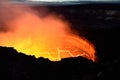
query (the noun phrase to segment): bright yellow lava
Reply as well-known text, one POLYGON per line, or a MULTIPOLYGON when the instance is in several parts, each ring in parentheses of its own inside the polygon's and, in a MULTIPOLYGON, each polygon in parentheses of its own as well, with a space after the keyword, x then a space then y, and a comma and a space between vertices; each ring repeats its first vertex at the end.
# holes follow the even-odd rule
MULTIPOLYGON (((96 56, 95 55, 95 49, 93 45, 87 40, 83 38, 73 34, 69 28, 69 24, 64 20, 60 18, 53 14, 48 16, 44 18, 42 18, 31 12, 24 12, 24 15, 23 12, 18 11, 16 12, 20 14, 14 19, 6 22, 7 25, 10 29, 10 31, 6 32, 1 32, 0 35, 0 46, 14 47, 17 51, 22 52, 28 55, 34 55, 36 58, 41 57, 48 58, 53 61, 61 60, 61 58, 65 58, 72 57, 82 56, 88 59, 95 61, 96 56)), ((18 10, 17 8, 16 10, 18 10)))

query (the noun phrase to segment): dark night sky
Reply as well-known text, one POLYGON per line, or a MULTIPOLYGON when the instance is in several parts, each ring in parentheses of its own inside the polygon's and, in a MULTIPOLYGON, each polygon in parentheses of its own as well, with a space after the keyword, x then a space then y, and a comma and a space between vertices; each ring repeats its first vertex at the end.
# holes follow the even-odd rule
POLYGON ((64 16, 71 24, 72 25, 71 29, 74 31, 78 31, 80 35, 85 37, 89 40, 96 46, 97 54, 99 58, 100 61, 106 62, 113 61, 119 58, 120 54, 119 53, 119 49, 120 41, 119 37, 120 31, 120 23, 119 25, 120 17, 120 9, 119 11, 120 5, 112 4, 114 5, 107 4, 109 5, 103 4, 97 5, 93 4, 95 5, 81 5, 65 6, 49 7, 51 10, 59 14, 64 16))

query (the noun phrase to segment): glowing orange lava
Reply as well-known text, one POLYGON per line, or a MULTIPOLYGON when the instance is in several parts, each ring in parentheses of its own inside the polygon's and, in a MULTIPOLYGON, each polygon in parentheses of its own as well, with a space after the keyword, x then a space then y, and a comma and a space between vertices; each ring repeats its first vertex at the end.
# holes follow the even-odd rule
POLYGON ((4 32, 0 33, 0 46, 14 47, 17 51, 22 52, 28 55, 34 55, 36 58, 41 57, 48 58, 53 61, 57 61, 62 59, 60 58, 64 58, 81 56, 93 60, 94 62, 96 57, 95 54, 95 50, 93 45, 87 40, 74 34, 73 35, 71 31, 69 28, 70 25, 64 20, 60 18, 53 14, 48 15, 45 17, 44 18, 40 17, 33 12, 31 11, 26 12, 28 11, 19 10, 20 12, 17 11, 17 16, 12 20, 6 22, 7 26, 12 29, 11 30, 7 32, 4 32))

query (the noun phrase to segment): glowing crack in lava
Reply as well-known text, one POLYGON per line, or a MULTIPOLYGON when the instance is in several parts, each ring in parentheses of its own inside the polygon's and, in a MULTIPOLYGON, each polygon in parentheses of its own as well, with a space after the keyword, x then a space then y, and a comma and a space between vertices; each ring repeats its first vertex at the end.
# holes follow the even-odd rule
MULTIPOLYGON (((69 28, 69 23, 63 19, 62 19, 56 16, 58 15, 52 14, 48 14, 47 16, 43 17, 37 15, 34 11, 29 9, 27 11, 25 6, 24 8, 17 6, 16 9, 10 11, 13 13, 14 13, 14 18, 11 20, 5 20, 6 28, 9 28, 9 31, 3 32, 0 33, 0 46, 14 47, 17 51, 22 52, 28 55, 34 55, 36 58, 41 57, 48 58, 53 61, 57 61, 62 59, 60 58, 64 58, 73 57, 82 56, 88 59, 95 61, 96 56, 95 55, 95 51, 94 47, 89 41, 84 38, 78 36, 74 34, 73 35, 71 31, 69 28)), ((5 14, 6 14, 3 10, 2 12, 5 14)), ((13 14, 9 14, 10 17, 13 14)))

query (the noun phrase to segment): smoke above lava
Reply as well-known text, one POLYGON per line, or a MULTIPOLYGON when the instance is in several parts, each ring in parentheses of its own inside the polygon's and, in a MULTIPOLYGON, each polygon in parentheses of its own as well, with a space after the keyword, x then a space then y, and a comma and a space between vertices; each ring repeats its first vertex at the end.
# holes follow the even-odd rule
POLYGON ((44 9, 42 8, 41 7, 41 12, 39 13, 28 6, 26 5, 17 5, 8 3, 6 4, 1 4, 0 7, 0 46, 14 47, 17 51, 22 52, 28 55, 34 55, 36 58, 41 57, 48 58, 53 61, 60 60, 61 60, 61 58, 73 57, 82 56, 92 60, 95 61, 96 58, 95 53, 95 49, 93 45, 87 40, 84 38, 74 34, 72 32, 70 29, 70 24, 64 19, 60 17, 57 14, 53 13, 50 12, 46 14, 44 9), (44 16, 42 15, 45 14, 44 16))

